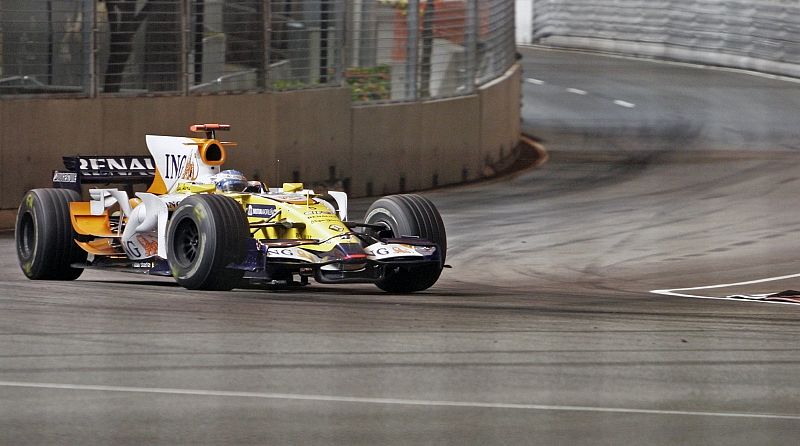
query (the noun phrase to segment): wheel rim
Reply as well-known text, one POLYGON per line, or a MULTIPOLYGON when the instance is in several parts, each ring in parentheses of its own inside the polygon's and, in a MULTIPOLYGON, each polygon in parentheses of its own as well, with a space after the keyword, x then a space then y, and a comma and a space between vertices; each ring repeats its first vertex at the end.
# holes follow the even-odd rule
POLYGON ((20 233, 18 248, 23 259, 30 259, 33 255, 36 243, 36 233, 33 219, 30 212, 25 212, 22 216, 19 229, 20 233))
POLYGON ((384 214, 379 214, 366 223, 378 226, 383 226, 384 229, 377 229, 373 230, 375 236, 379 238, 392 238, 396 236, 392 227, 391 222, 384 214))
POLYGON ((200 246, 199 233, 197 226, 192 220, 187 218, 180 222, 175 232, 173 247, 176 261, 183 266, 187 266, 193 263, 196 258, 197 258, 200 246))

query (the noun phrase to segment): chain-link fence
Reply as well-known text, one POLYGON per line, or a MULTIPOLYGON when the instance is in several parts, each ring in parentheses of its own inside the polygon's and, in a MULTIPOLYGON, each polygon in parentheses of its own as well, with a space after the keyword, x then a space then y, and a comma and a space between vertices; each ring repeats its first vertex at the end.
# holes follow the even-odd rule
POLYGON ((396 100, 463 95, 471 93, 476 86, 502 74, 514 62, 514 2, 506 0, 353 0, 351 7, 352 26, 349 31, 348 66, 347 78, 353 89, 353 97, 358 100, 396 100))
POLYGON ((502 75, 514 62, 514 0, 3 0, 0 4, 0 96, 57 94, 75 96, 166 94, 202 94, 226 91, 284 90, 349 85, 357 102, 411 100, 471 94, 476 86, 502 75))

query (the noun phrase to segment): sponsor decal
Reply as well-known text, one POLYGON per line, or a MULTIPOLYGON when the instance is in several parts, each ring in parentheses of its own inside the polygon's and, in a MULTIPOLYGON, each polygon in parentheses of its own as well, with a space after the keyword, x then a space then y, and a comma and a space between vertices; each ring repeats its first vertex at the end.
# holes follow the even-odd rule
POLYGON ((414 246, 398 244, 384 244, 378 243, 365 248, 365 252, 371 257, 379 259, 395 257, 405 257, 409 256, 420 257, 422 256, 414 246))
POLYGON ((295 253, 293 249, 289 248, 268 248, 267 252, 268 256, 289 257, 295 257, 295 253))
POLYGON ((331 215, 332 213, 328 211, 316 210, 311 210, 313 211, 308 211, 304 212, 304 215, 310 216, 319 215, 331 215))
POLYGON ((157 255, 158 251, 158 247, 157 238, 153 235, 146 234, 139 234, 123 243, 123 248, 131 259, 140 259, 157 255))
POLYGON ((138 157, 134 156, 127 156, 123 157, 79 157, 79 168, 84 176, 98 176, 105 175, 109 172, 118 175, 153 175, 155 168, 152 158, 145 156, 138 157))
POLYGON ((288 202, 294 202, 313 203, 309 195, 297 193, 284 193, 286 194, 270 195, 269 194, 269 198, 277 201, 288 202))
POLYGON ((193 181, 197 179, 198 174, 196 166, 196 156, 194 153, 184 168, 183 172, 180 177, 181 179, 193 181))
POLYGON ((131 240, 130 240, 126 242, 125 247, 126 252, 128 253, 130 257, 138 258, 142 257, 141 251, 138 248, 135 242, 131 240))
POLYGON ((182 200, 188 197, 188 194, 183 194, 177 193, 179 194, 172 194, 162 195, 159 197, 165 204, 169 210, 175 210, 182 200))
POLYGON ((137 239, 142 247, 145 251, 145 257, 149 257, 157 255, 158 251, 158 242, 142 235, 137 235, 137 239))
POLYGON ((415 254, 416 250, 409 246, 405 245, 393 245, 383 248, 379 248, 375 251, 383 255, 392 254, 400 255, 411 254, 415 254))
POLYGON ((312 263, 320 259, 316 259, 313 255, 301 249, 295 248, 277 248, 273 247, 266 250, 267 257, 278 258, 289 258, 312 263))
POLYGON ((70 183, 77 183, 77 173, 73 172, 55 172, 52 180, 53 182, 70 183))
POLYGON ((277 214, 276 206, 271 205, 267 205, 249 204, 246 211, 248 217, 255 217, 268 218, 272 217, 277 214))
POLYGON ((346 230, 342 226, 334 224, 332 224, 328 227, 331 231, 339 232, 343 232, 346 230))
POLYGON ((309 222, 316 223, 321 223, 340 222, 337 216, 330 214, 325 214, 327 215, 322 215, 310 216, 307 218, 309 222))
POLYGON ((165 166, 166 168, 163 174, 164 179, 169 180, 175 179, 185 173, 186 167, 189 160, 188 155, 179 155, 167 153, 165 154, 166 162, 165 166))

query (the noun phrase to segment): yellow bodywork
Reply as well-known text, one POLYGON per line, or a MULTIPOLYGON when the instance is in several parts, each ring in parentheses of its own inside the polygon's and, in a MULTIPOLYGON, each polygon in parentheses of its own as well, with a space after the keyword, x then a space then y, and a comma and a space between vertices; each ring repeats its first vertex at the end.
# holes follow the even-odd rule
POLYGON ((349 233, 347 226, 325 205, 314 200, 314 196, 295 193, 274 197, 246 194, 226 194, 242 204, 244 210, 250 205, 274 206, 277 213, 270 218, 248 216, 249 223, 254 227, 251 231, 252 236, 258 240, 267 241, 271 239, 319 241, 319 244, 306 244, 302 248, 322 252, 331 251, 337 244, 346 243, 358 243, 357 239, 349 233), (286 227, 282 226, 258 227, 266 223, 280 223, 285 221, 287 226, 291 223, 302 223, 304 227, 286 227))
MULTIPOLYGON (((329 251, 341 243, 358 243, 357 239, 349 234, 349 229, 327 206, 314 200, 314 195, 291 192, 275 196, 235 193, 224 193, 241 204, 244 212, 251 205, 274 207, 275 212, 271 218, 256 216, 248 216, 252 237, 262 241, 277 240, 308 240, 310 244, 304 244, 305 249, 323 252, 329 251)), ((73 227, 78 234, 99 237, 91 242, 76 242, 83 250, 96 255, 106 255, 119 254, 120 251, 111 247, 112 241, 119 237, 119 233, 111 228, 108 208, 99 215, 91 215, 90 202, 71 202, 70 207, 70 215, 73 227)), ((181 185, 179 191, 188 195, 214 192, 214 185, 186 183, 181 185)), ((296 183, 288 190, 302 190, 302 184, 296 183)))
POLYGON ((178 185, 176 192, 179 193, 195 194, 202 193, 213 193, 216 189, 214 184, 206 184, 186 183, 182 183, 178 185))
POLYGON ((302 183, 283 183, 283 191, 289 193, 295 192, 302 191, 304 187, 302 183))

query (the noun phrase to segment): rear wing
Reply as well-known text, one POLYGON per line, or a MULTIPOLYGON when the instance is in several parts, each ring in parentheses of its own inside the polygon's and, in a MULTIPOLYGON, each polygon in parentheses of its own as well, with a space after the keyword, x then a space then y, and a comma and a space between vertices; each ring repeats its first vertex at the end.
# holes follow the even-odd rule
POLYGON ((71 189, 81 193, 81 185, 86 184, 123 184, 128 189, 132 190, 134 184, 151 184, 155 175, 155 164, 153 158, 147 155, 138 156, 100 155, 84 156, 63 156, 64 169, 53 171, 53 187, 71 189))

